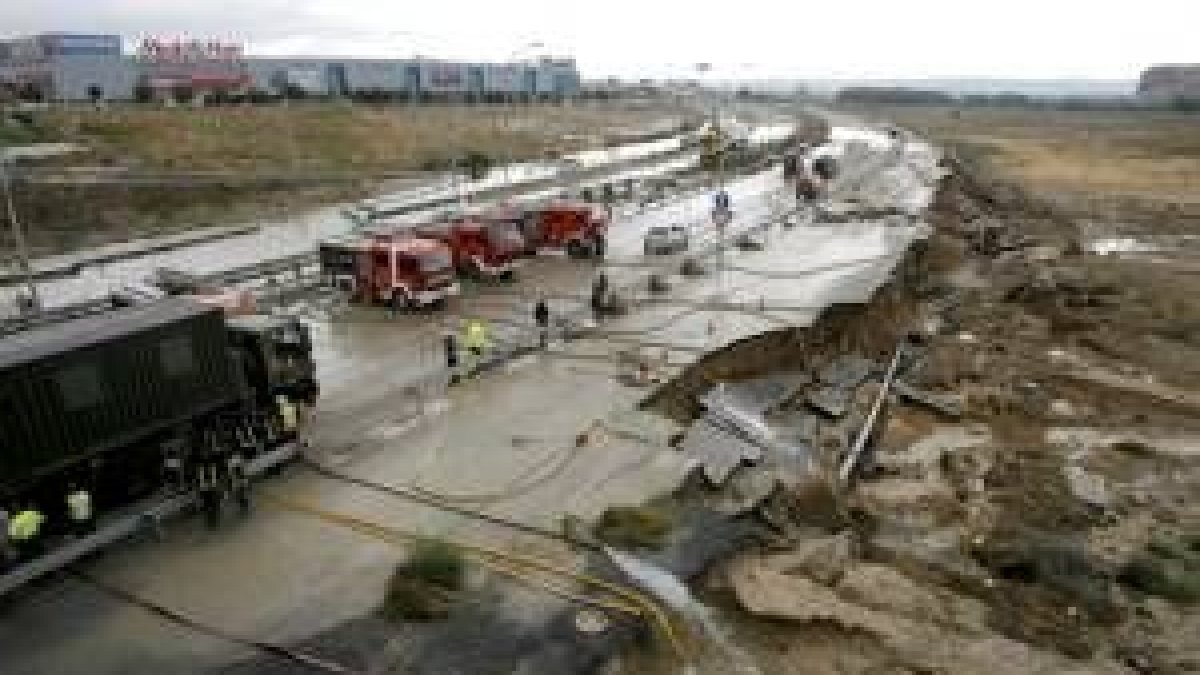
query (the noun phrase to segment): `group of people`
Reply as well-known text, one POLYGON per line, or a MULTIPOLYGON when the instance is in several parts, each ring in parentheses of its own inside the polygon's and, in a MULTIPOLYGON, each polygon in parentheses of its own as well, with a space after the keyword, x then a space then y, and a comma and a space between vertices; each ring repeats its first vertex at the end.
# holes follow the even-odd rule
MULTIPOLYGON (((451 374, 451 383, 457 382, 463 374, 463 365, 468 373, 475 371, 492 347, 491 325, 485 319, 473 318, 463 322, 459 332, 449 327, 443 334, 443 345, 446 366, 451 374), (464 363, 462 353, 465 350, 469 363, 464 363)), ((547 300, 540 296, 533 306, 533 318, 537 331, 539 348, 545 349, 548 345, 550 334, 551 313, 547 300)))
MULTIPOLYGON (((485 319, 473 318, 463 322, 459 330, 449 327, 442 335, 446 366, 450 373, 450 382, 454 383, 461 379, 464 370, 468 373, 475 371, 492 346, 491 327, 485 319), (463 353, 464 349, 471 362, 464 364, 463 353)), ((547 349, 550 340, 553 316, 546 296, 539 295, 532 308, 532 317, 536 330, 539 349, 547 349)), ((589 306, 597 322, 609 308, 612 302, 612 289, 606 274, 600 273, 593 282, 589 306)))
MULTIPOLYGON (((50 530, 61 524, 51 522, 44 508, 31 500, 11 510, 0 506, 0 564, 6 569, 15 563, 30 561, 43 553, 50 530)), ((94 512, 91 492, 78 485, 72 484, 64 495, 62 507, 65 520, 61 529, 74 536, 85 536, 95 529, 94 512)))
POLYGON ((266 413, 259 413, 247 423, 241 419, 218 429, 210 429, 203 432, 197 451, 187 469, 176 459, 174 469, 182 489, 194 489, 198 495, 200 507, 209 526, 214 527, 219 524, 223 505, 226 501, 232 501, 244 516, 251 510, 251 483, 248 464, 249 459, 274 443, 280 433, 289 436, 297 432, 304 413, 303 406, 280 394, 276 399, 277 427, 273 426, 266 413))
POLYGON ((233 451, 220 456, 203 457, 195 466, 193 480, 199 499, 199 505, 209 527, 216 527, 220 522, 223 504, 227 498, 233 499, 242 515, 247 514, 251 509, 250 492, 250 480, 246 468, 246 461, 241 451, 233 451))
MULTIPOLYGON (((303 411, 300 406, 281 396, 277 402, 279 418, 277 430, 264 416, 251 424, 233 422, 225 425, 195 430, 194 434, 181 437, 162 448, 162 485, 174 493, 195 492, 200 507, 209 526, 218 525, 225 501, 232 501, 244 515, 251 509, 250 479, 248 459, 277 437, 278 432, 293 433, 298 429, 303 411)), ((49 540, 61 533, 83 538, 96 530, 96 518, 92 491, 87 488, 95 481, 86 480, 69 484, 57 509, 32 500, 18 504, 15 508, 0 507, 0 570, 37 558, 45 552, 49 540)))

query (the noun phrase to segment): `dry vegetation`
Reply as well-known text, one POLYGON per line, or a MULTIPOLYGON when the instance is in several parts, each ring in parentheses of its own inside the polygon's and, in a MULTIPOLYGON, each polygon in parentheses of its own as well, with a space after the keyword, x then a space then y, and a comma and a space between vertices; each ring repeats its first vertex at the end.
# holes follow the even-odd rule
POLYGON ((77 109, 53 112, 47 120, 57 138, 80 141, 94 148, 102 159, 113 163, 176 170, 252 170, 256 169, 369 172, 420 169, 471 150, 495 157, 538 157, 549 151, 561 151, 593 143, 608 135, 665 121, 665 111, 636 108, 629 104, 591 102, 569 106, 543 105, 513 107, 501 106, 372 106, 328 103, 188 109, 120 108, 98 111, 77 109))
POLYGON ((126 106, 100 110, 81 108, 48 111, 22 139, 0 135, 0 146, 6 142, 75 141, 93 151, 67 160, 74 164, 125 167, 138 176, 166 171, 167 184, 148 182, 17 185, 16 204, 31 224, 30 244, 36 255, 48 255, 128 239, 201 227, 279 218, 316 205, 363 198, 384 191, 385 178, 416 171, 443 170, 470 157, 481 165, 534 158, 618 142, 655 129, 667 130, 679 122, 678 109, 632 103, 592 101, 565 106, 546 104, 516 106, 375 106, 314 102, 267 106, 179 109, 126 106), (221 181, 175 179, 190 172, 219 172, 221 181))
POLYGON ((1036 193, 1069 193, 1093 198, 1124 197, 1200 204, 1200 116, 1157 112, 1084 112, 983 108, 922 108, 896 107, 874 113, 945 143, 973 149, 1000 177, 1019 181, 1036 193))

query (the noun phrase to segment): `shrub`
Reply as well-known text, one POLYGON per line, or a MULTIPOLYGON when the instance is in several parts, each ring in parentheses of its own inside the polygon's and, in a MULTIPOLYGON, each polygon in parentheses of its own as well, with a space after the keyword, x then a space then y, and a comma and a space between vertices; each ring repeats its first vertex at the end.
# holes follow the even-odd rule
POLYGON ((606 510, 595 525, 595 533, 598 539, 608 544, 625 548, 660 548, 673 526, 673 521, 670 515, 662 509, 650 506, 616 506, 606 510))
POLYGON ((1188 571, 1175 561, 1166 560, 1152 555, 1141 555, 1132 560, 1122 571, 1118 578, 1122 584, 1146 594, 1184 603, 1200 602, 1200 574, 1188 571))
POLYGON ((463 159, 463 165, 467 174, 471 179, 476 180, 484 178, 495 163, 492 157, 484 152, 476 150, 468 151, 463 159))
POLYGON ((443 589, 428 584, 414 577, 409 569, 404 564, 396 569, 388 583, 386 595, 381 609, 384 616, 392 621, 404 621, 425 622, 443 619, 448 615, 450 600, 449 594, 443 589))
POLYGON ((466 564, 460 549, 443 541, 430 539, 419 542, 412 551, 407 562, 407 566, 414 577, 430 584, 452 591, 460 590, 463 586, 466 569, 466 564))
POLYGON ((385 617, 394 621, 407 621, 426 622, 445 618, 448 614, 455 592, 461 590, 464 584, 466 567, 461 551, 448 543, 436 540, 423 540, 415 546, 407 559, 397 567, 389 581, 381 610, 385 617))

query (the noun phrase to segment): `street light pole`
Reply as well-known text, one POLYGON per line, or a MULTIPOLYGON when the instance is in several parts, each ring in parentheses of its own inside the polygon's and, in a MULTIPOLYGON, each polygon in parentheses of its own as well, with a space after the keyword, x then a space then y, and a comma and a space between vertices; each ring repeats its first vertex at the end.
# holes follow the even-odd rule
MULTIPOLYGON (((508 151, 504 168, 505 183, 511 183, 510 175, 511 165, 515 159, 515 151, 512 145, 514 138, 514 131, 513 127, 517 116, 517 88, 524 85, 526 72, 523 64, 519 68, 515 61, 520 55, 530 50, 545 48, 545 43, 535 40, 516 49, 508 57, 506 67, 515 73, 515 82, 509 82, 509 88, 504 97, 510 103, 501 107, 505 109, 504 119, 505 121, 504 128, 508 138, 505 139, 505 146, 508 151)), ((531 98, 536 95, 536 80, 534 90, 531 94, 531 98)))
POLYGON ((15 245, 17 250, 18 262, 21 270, 29 301, 35 310, 40 307, 40 303, 24 231, 18 218, 13 198, 7 156, 0 156, 0 183, 3 189, 7 213, 15 245))

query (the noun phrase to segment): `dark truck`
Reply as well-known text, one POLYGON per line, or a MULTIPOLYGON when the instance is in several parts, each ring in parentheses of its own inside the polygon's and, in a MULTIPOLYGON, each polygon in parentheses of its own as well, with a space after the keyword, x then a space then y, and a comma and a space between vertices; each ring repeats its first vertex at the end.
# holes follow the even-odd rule
POLYGON ((89 490, 98 516, 162 491, 177 494, 194 490, 195 468, 203 462, 219 462, 236 452, 249 461, 293 435, 299 406, 312 406, 318 392, 307 329, 294 318, 255 316, 226 319, 222 310, 183 298, 166 298, 37 327, 0 338, 0 506, 11 509, 30 503, 47 515, 51 533, 62 520, 64 497, 72 484, 89 490))

